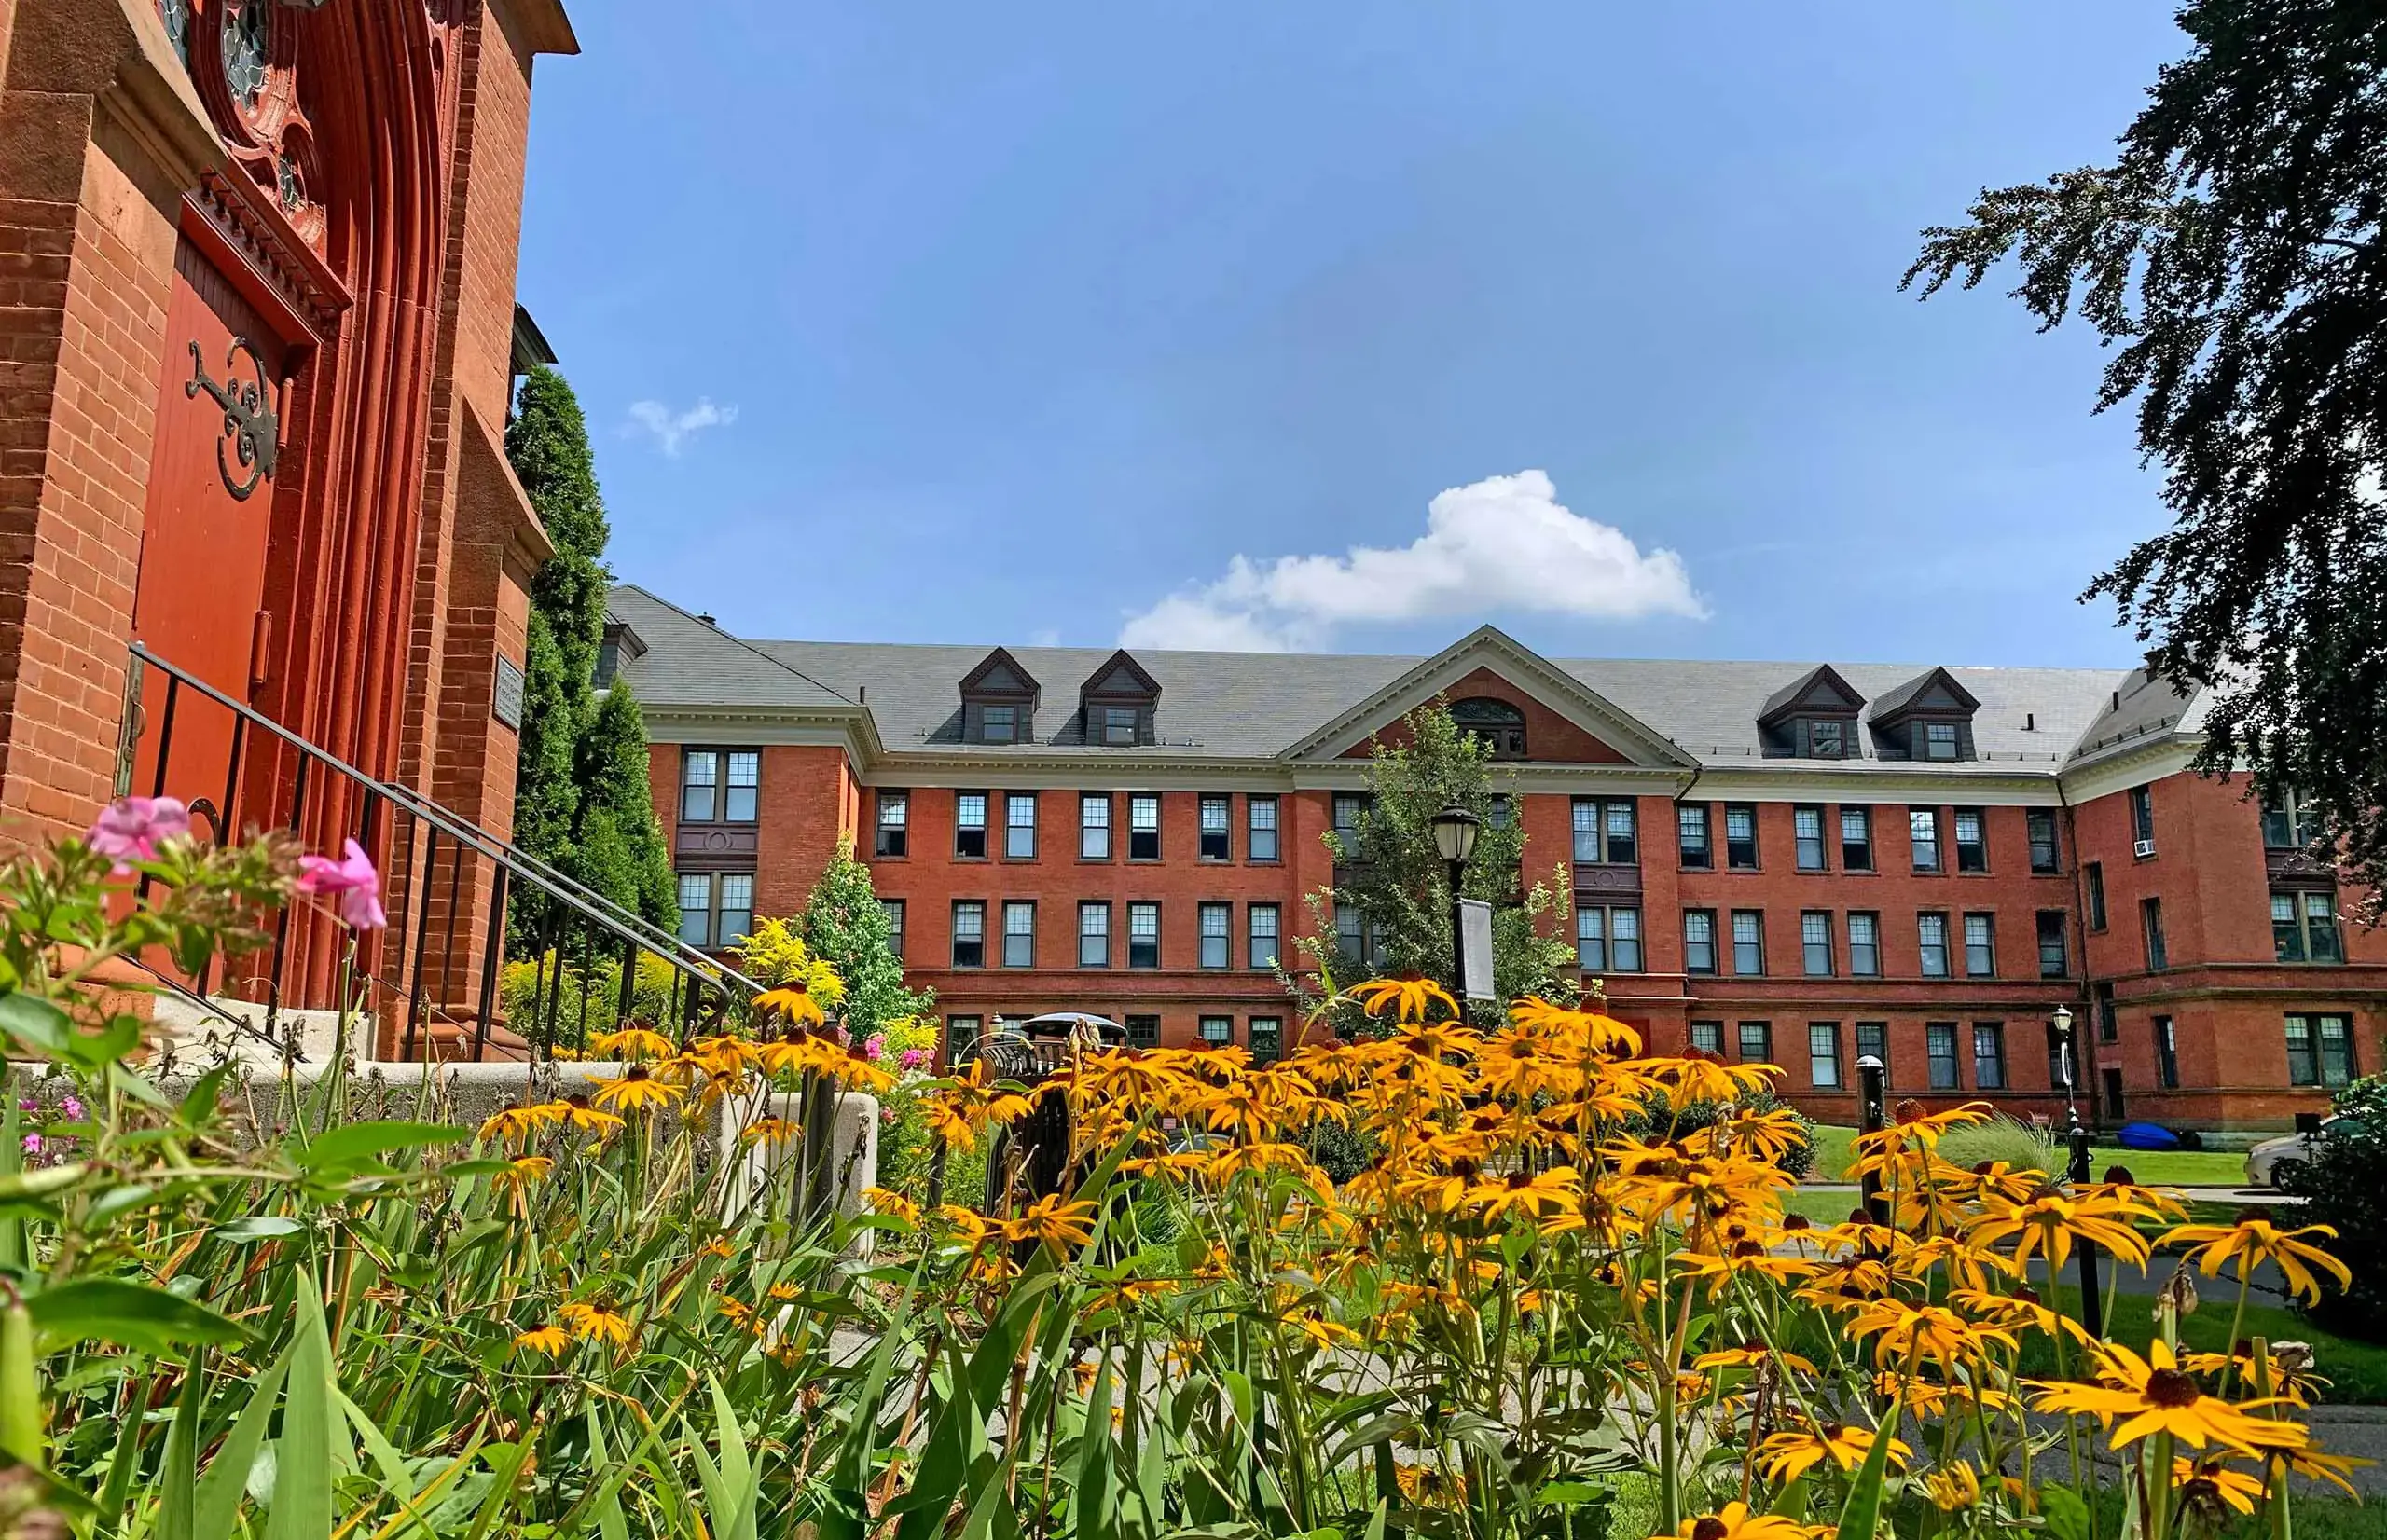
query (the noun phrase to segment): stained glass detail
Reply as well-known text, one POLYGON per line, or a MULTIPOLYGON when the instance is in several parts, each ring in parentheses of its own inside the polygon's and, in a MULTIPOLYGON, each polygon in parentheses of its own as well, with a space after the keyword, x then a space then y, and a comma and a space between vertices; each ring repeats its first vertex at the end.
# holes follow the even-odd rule
POLYGON ((176 57, 188 64, 188 38, 191 17, 191 0, 158 0, 159 12, 176 57))
POLYGON ((255 105, 262 92, 266 79, 271 42, 271 0, 241 0, 224 19, 221 35, 221 51, 225 83, 233 99, 246 108, 255 105))

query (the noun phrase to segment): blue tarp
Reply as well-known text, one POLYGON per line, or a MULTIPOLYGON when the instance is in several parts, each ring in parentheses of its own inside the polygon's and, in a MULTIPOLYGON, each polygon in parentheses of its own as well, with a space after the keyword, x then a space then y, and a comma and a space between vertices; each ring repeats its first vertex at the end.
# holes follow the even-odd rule
POLYGON ((2115 1142, 2124 1148, 2151 1151, 2177 1150, 2183 1147, 2181 1139, 2170 1130, 2152 1122, 2133 1121, 2121 1126, 2115 1134, 2115 1142))

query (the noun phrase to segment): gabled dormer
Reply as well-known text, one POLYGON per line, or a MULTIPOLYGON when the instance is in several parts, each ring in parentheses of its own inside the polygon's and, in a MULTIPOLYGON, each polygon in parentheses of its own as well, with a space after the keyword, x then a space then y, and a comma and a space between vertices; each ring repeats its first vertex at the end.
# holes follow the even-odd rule
POLYGON ((1121 748, 1156 743, 1155 718, 1161 686, 1125 650, 1119 650, 1096 669, 1080 689, 1084 742, 1091 746, 1121 748))
POLYGON ((1774 693, 1764 703, 1758 720, 1760 743, 1768 755, 1824 759, 1861 758, 1863 753, 1858 735, 1858 722, 1865 704, 1863 696, 1828 665, 1820 665, 1774 693))
POLYGON ((997 647, 960 681, 963 742, 1002 745, 1033 741, 1035 711, 1041 691, 1038 682, 1004 648, 997 647))
POLYGON ((1947 763, 1975 759, 1972 718, 1980 703, 1943 668, 1937 667, 1874 699, 1871 717, 1873 743, 1883 757, 1947 763))

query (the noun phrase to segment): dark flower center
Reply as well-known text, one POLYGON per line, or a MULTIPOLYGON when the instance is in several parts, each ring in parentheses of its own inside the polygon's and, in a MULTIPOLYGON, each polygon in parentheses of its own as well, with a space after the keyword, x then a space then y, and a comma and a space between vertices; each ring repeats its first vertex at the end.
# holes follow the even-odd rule
POLYGON ((1700 1518, 1691 1530, 1691 1540, 1724 1540, 1731 1531, 1722 1520, 1713 1516, 1700 1518))
POLYGON ((2182 1408, 2192 1406, 2201 1398, 2201 1391, 2191 1376, 2175 1368, 2159 1368, 2151 1373, 2143 1393, 2145 1400, 2153 1407, 2182 1408))
POLYGON ((1806 1216, 1795 1213, 1785 1217, 1781 1227, 1787 1231, 1807 1231, 1813 1227, 1806 1216))

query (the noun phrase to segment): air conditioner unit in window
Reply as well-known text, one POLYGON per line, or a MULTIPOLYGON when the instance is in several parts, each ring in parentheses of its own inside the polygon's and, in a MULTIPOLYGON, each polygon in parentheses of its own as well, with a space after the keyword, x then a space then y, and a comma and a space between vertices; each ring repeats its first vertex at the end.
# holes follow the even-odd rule
POLYGON ((2146 859, 2153 857, 2156 853, 2156 845, 2152 839, 2140 839, 2134 842, 2133 852, 2136 859, 2146 859))

